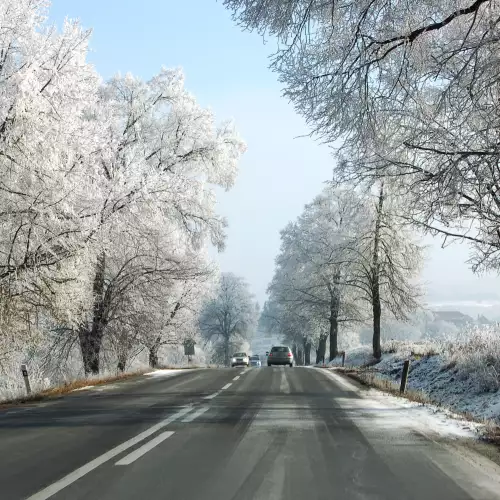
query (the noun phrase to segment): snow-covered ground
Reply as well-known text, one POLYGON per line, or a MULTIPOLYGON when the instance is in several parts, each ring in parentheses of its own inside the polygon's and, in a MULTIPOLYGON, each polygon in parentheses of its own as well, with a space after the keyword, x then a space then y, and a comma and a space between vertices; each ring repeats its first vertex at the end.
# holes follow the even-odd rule
MULTIPOLYGON (((394 343, 389 350, 394 352, 385 352, 380 362, 367 368, 375 375, 399 383, 404 361, 410 358, 410 369, 407 386, 408 390, 421 391, 433 402, 460 413, 469 413, 477 419, 493 420, 500 424, 500 393, 491 375, 492 363, 478 355, 477 350, 470 355, 475 357, 476 367, 472 363, 470 356, 464 354, 466 348, 456 351, 445 346, 439 346, 426 343, 401 343, 394 343), (487 369, 487 373, 479 372, 487 369)), ((359 367, 369 364, 373 361, 369 345, 347 351, 345 363, 346 367, 359 367)), ((329 365, 336 366, 340 365, 340 360, 336 359, 329 365)))

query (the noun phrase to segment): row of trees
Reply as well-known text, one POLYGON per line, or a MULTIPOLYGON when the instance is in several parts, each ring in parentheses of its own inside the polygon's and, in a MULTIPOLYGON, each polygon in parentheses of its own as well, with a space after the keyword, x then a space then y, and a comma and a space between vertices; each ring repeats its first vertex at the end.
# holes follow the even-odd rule
POLYGON ((233 12, 235 20, 245 28, 276 37, 280 46, 272 58, 272 67, 285 87, 284 93, 306 119, 315 135, 330 145, 339 139, 342 145, 337 149, 334 179, 337 185, 348 185, 382 192, 390 187, 391 197, 402 199, 397 206, 396 220, 411 223, 415 228, 452 241, 458 239, 468 241, 471 246, 471 263, 474 271, 498 270, 500 266, 500 144, 498 132, 500 125, 499 100, 500 78, 500 2, 496 0, 416 0, 412 2, 388 2, 384 0, 292 0, 283 5, 282 0, 225 0, 224 4, 233 12))
POLYGON ((185 88, 182 71, 163 69, 147 82, 128 74, 104 82, 86 60, 90 32, 67 20, 61 32, 46 24, 46 0, 5 0, 0 6, 0 364, 16 348, 29 344, 31 356, 42 343, 49 355, 67 356, 77 344, 81 351, 84 373, 99 373, 103 342, 113 348, 118 368, 124 370, 131 355, 139 349, 148 348, 151 366, 157 365, 160 346, 194 336, 198 331, 199 315, 216 271, 206 253, 209 243, 223 249, 225 221, 215 212, 215 185, 229 190, 233 183, 244 144, 229 122, 217 127, 212 112, 202 108, 185 88))
POLYGON ((417 244, 410 229, 399 222, 397 201, 380 185, 378 191, 360 192, 329 186, 307 206, 296 221, 288 224, 281 232, 281 249, 276 261, 276 270, 268 290, 269 299, 264 308, 263 314, 266 328, 282 333, 290 343, 299 346, 304 355, 306 364, 310 363, 311 346, 316 347, 316 363, 325 358, 326 344, 329 339, 329 360, 337 356, 340 325, 350 327, 371 321, 374 358, 381 358, 381 322, 383 313, 402 321, 417 307, 419 294, 417 279, 422 260, 422 247, 417 244))

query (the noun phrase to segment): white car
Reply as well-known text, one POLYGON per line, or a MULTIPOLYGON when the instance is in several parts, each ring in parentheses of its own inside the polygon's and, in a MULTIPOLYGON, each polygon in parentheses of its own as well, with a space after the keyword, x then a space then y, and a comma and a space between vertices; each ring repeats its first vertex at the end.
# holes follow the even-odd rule
POLYGON ((240 352, 233 354, 233 356, 231 359, 231 367, 240 366, 246 366, 248 367, 250 362, 249 359, 248 355, 244 352, 240 352))

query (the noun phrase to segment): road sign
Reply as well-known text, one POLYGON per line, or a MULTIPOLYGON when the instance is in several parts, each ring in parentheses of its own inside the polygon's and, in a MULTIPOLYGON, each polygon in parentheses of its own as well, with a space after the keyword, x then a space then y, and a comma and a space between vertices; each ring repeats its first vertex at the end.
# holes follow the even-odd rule
POLYGON ((184 342, 184 354, 188 356, 192 356, 195 355, 195 344, 194 340, 190 339, 184 342))

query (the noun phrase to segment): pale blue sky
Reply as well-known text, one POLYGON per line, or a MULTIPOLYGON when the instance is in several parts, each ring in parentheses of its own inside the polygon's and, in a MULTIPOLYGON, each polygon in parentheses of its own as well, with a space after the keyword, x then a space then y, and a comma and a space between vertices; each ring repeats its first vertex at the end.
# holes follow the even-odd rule
MULTIPOLYGON (((232 271, 246 278, 260 302, 264 300, 266 286, 272 276, 275 256, 279 248, 279 230, 290 220, 298 216, 302 209, 322 188, 322 182, 330 177, 332 161, 327 148, 319 145, 309 138, 293 139, 307 132, 304 121, 294 113, 292 106, 281 97, 276 75, 269 70, 267 57, 275 48, 270 41, 266 46, 258 35, 243 32, 231 21, 230 16, 216 0, 194 0, 182 2, 171 0, 53 0, 50 16, 59 26, 65 17, 79 18, 83 26, 93 29, 90 60, 105 79, 118 72, 131 72, 147 80, 163 66, 183 66, 187 87, 203 105, 211 107, 221 119, 234 118, 241 134, 248 144, 248 150, 243 159, 239 178, 232 191, 220 197, 219 210, 229 221, 227 249, 218 259, 223 270, 232 271)), ((467 257, 467 248, 460 246, 450 250, 432 250, 423 275, 433 296, 452 297, 457 290, 474 293, 497 290, 499 281, 496 277, 475 278, 463 262, 467 257)))

